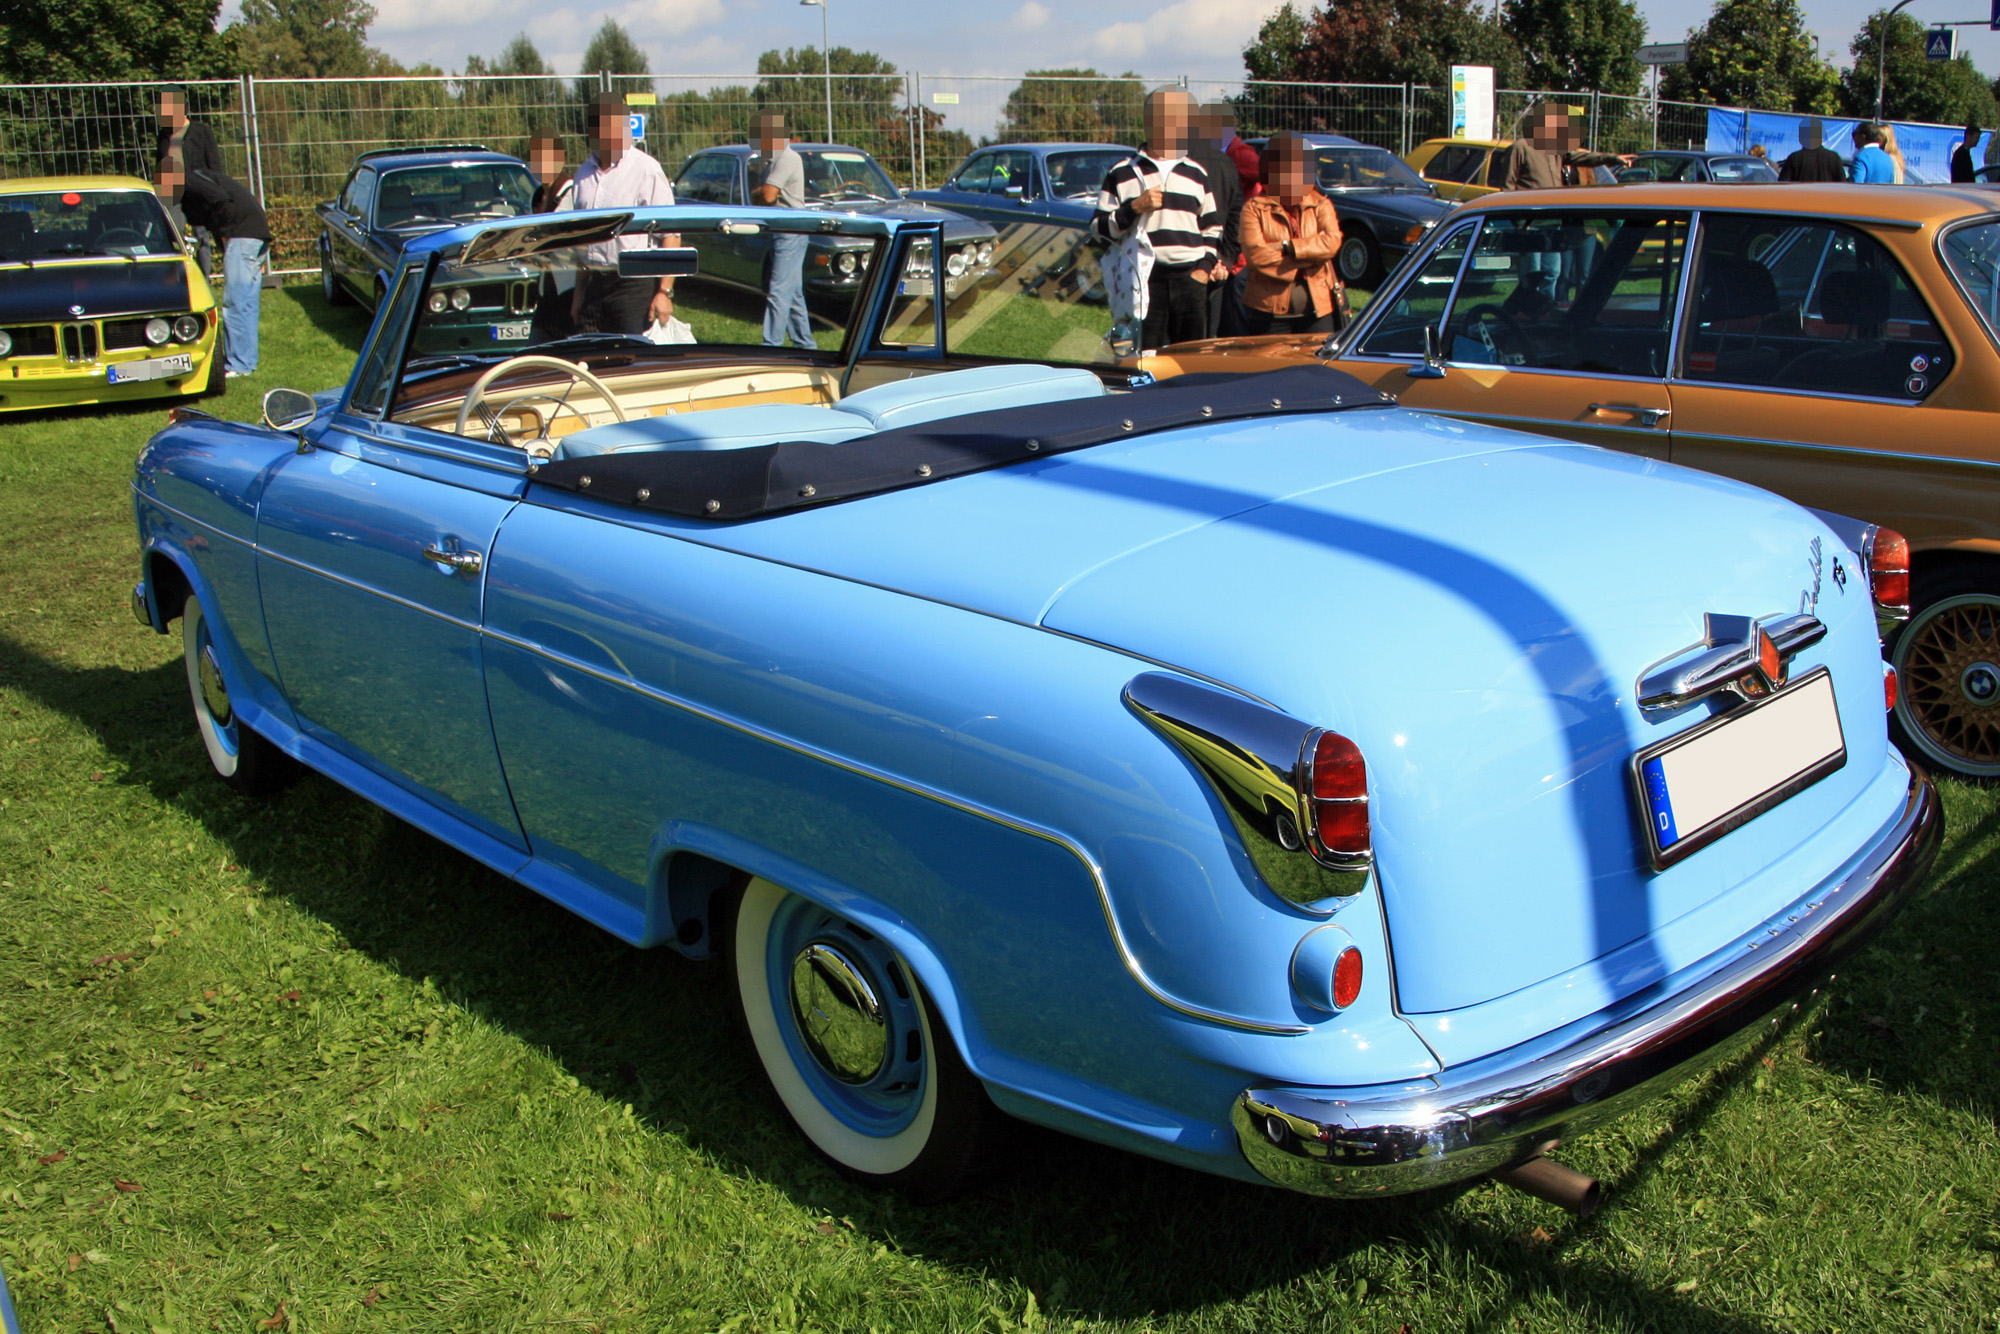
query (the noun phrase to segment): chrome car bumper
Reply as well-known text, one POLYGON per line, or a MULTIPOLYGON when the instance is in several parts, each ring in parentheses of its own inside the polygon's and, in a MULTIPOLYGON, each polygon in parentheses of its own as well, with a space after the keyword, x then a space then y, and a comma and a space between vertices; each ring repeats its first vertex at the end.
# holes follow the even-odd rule
POLYGON ((1434 1089, 1248 1089, 1238 1097, 1232 1118, 1242 1151, 1254 1169, 1276 1185, 1318 1196, 1363 1197, 1424 1189, 1488 1173, 1522 1161, 1585 1129, 1635 1108, 1692 1075, 1730 1062, 1789 1017, 1803 999, 1833 979, 1832 966, 1879 929, 1922 881, 1938 851, 1942 825, 1939 801, 1928 779, 1913 767, 1905 808, 1878 840, 1782 919, 1732 947, 1736 956, 1682 992, 1656 1000, 1582 1039, 1546 1038, 1441 1074, 1434 1089))
POLYGON ((148 600, 145 580, 141 579, 135 583, 130 595, 132 612, 139 623, 149 629, 156 629, 148 600))

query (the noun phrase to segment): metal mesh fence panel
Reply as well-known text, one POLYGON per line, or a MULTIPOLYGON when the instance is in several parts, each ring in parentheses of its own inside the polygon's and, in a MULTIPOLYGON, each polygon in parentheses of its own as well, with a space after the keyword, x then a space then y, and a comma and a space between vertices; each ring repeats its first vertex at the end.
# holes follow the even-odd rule
POLYGON ((1131 75, 1099 77, 1053 76, 922 76, 914 81, 916 108, 922 119, 923 151, 916 170, 921 189, 938 187, 979 142, 1055 142, 1114 143, 1136 147, 1144 141, 1143 104, 1150 89, 1180 82, 1131 75))
POLYGON ((38 177, 79 174, 117 174, 152 179, 156 167, 159 94, 166 87, 185 91, 190 117, 205 122, 213 131, 224 154, 225 165, 242 179, 249 179, 248 136, 240 79, 180 84, 134 83, 104 84, 0 85, 0 177, 38 177))

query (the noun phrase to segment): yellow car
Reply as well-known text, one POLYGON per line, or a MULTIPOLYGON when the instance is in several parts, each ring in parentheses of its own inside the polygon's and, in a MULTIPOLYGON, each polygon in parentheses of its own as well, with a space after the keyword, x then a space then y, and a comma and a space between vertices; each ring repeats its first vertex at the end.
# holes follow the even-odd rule
POLYGON ((122 175, 0 180, 0 412, 221 394, 226 384, 217 303, 176 225, 147 181, 122 175))
POLYGON ((1425 141, 1405 156, 1405 163, 1434 186, 1439 198, 1455 202, 1464 202, 1504 189, 1512 140, 1439 138, 1425 141))

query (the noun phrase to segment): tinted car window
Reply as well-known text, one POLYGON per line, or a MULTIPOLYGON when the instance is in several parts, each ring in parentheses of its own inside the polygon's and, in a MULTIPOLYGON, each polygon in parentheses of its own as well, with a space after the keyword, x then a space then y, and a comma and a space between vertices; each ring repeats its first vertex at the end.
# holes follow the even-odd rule
POLYGON ((356 173, 343 199, 343 206, 352 217, 363 219, 367 217, 373 201, 376 176, 375 172, 363 170, 356 173))
POLYGON ((1415 277, 1398 292, 1380 322, 1372 329, 1360 350, 1363 355, 1420 356, 1425 353, 1424 329, 1438 330, 1455 281, 1459 275, 1474 228, 1465 227, 1446 239, 1415 277))
POLYGON ((1923 398, 1942 377, 1950 356, 1931 313, 1885 248, 1865 233, 1844 225, 1779 216, 1719 215, 1705 220, 1699 258, 1699 288, 1682 369, 1686 379, 1750 386, 1895 398, 1923 398))
POLYGON ((374 225, 390 228, 438 225, 484 218, 517 216, 529 212, 535 186, 525 167, 506 163, 482 163, 408 169, 383 175, 374 225))
POLYGON ((1480 232, 1446 319, 1444 345, 1446 359, 1461 363, 1663 378, 1688 221, 1677 215, 1536 214, 1489 216, 1480 232))
POLYGON ((1045 160, 1051 194, 1058 198, 1094 197, 1100 190, 1104 179, 1110 170, 1130 155, 1121 149, 1050 153, 1045 160))
POLYGON ((1001 151, 993 154, 994 168, 991 190, 997 194, 1005 194, 1010 190, 1019 189, 1025 196, 1033 193, 1033 167, 1031 155, 1024 151, 1001 151))
POLYGON ((396 358, 400 357, 407 327, 417 307, 423 282, 420 276, 406 271, 388 303, 388 308, 362 362, 357 366, 353 391, 349 404, 350 410, 378 417, 386 406, 397 368, 396 358))
POLYGON ((146 190, 88 190, 0 195, 0 255, 11 261, 69 257, 163 255, 180 253, 180 244, 156 195, 146 190))
POLYGON ((1619 173, 1621 178, 1657 181, 1696 181, 1701 179, 1695 159, 1674 157, 1639 155, 1634 158, 1629 168, 1619 173), (1642 171, 1646 173, 1642 178, 1636 174, 1642 171))
POLYGON ((991 191, 995 154, 983 153, 974 156, 965 163, 949 184, 949 188, 964 192, 986 193, 991 191))
POLYGON ((1423 166, 1422 175, 1433 180, 1457 183, 1469 183, 1473 181, 1485 156, 1485 150, 1466 145, 1447 145, 1436 152, 1423 166))
POLYGON ((1708 163, 1711 179, 1720 182, 1766 182, 1779 180, 1778 172, 1765 160, 1753 157, 1712 159, 1708 163))
POLYGON ((675 183, 675 198, 687 202, 701 202, 725 205, 734 204, 735 158, 725 154, 708 154, 695 157, 685 165, 675 183))

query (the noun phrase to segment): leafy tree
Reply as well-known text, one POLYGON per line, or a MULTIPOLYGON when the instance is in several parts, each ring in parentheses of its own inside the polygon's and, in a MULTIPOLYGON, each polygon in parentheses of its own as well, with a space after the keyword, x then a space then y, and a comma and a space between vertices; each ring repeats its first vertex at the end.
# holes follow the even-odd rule
POLYGON ((555 73, 554 69, 545 62, 538 49, 525 33, 518 33, 494 60, 489 62, 477 55, 468 55, 464 72, 469 76, 488 75, 542 75, 555 73))
POLYGON ((256 77, 305 78, 392 74, 406 72, 394 60, 366 43, 367 30, 377 11, 364 0, 243 0, 239 19, 224 34, 234 41, 247 71, 256 77))
POLYGON ((1290 0, 1264 20, 1254 41, 1242 51, 1246 69, 1252 81, 1279 81, 1291 78, 1307 42, 1307 20, 1290 0))
MULTIPOLYGON (((1884 67, 1884 114, 1887 119, 1962 125, 1974 115, 1985 125, 1995 124, 1996 103, 1992 87, 1965 54, 1949 61, 1929 61, 1925 56, 1924 27, 1918 20, 1903 12, 1888 21, 1884 67)), ((1849 45, 1856 62, 1842 77, 1840 93, 1841 108, 1850 116, 1873 117, 1884 11, 1872 13, 1849 45)))
POLYGON ((1631 0, 1503 0, 1502 25, 1518 44, 1524 56, 1528 88, 1560 90, 1592 90, 1629 96, 1638 90, 1642 72, 1632 53, 1646 41, 1646 24, 1631 0))
MULTIPOLYGON (((600 89, 599 76, 606 73, 614 75, 646 75, 650 73, 650 65, 647 57, 622 26, 608 17, 586 47, 582 65, 582 77, 576 80, 576 96, 579 103, 586 102, 600 89)), ((649 80, 616 80, 614 87, 621 92, 650 91, 652 86, 649 80)))
POLYGON ((1130 72, 1116 77, 1101 74, 1093 68, 1030 71, 1009 94, 995 132, 996 141, 1060 141, 1137 143, 1143 136, 1143 103, 1147 92, 1138 76, 1130 72))
POLYGON ((761 79, 752 92, 759 110, 783 112, 790 131, 800 139, 816 139, 825 133, 828 70, 832 76, 831 92, 835 137, 854 141, 880 132, 882 124, 905 118, 903 82, 895 77, 897 66, 875 53, 838 46, 823 54, 818 47, 767 50, 759 56, 756 69, 761 79))
POLYGON ((1831 65, 1817 56, 1812 38, 1807 34, 1798 0, 1718 0, 1708 22, 1688 32, 1689 58, 1686 64, 1669 67, 1662 77, 1661 94, 1669 99, 1810 113, 1831 113, 1835 108, 1837 74, 1831 65))
POLYGON ((241 71, 232 43, 215 29, 222 0, 36 0, 0 6, 0 82, 21 83, 75 82, 103 80, 182 80, 233 76, 241 71))

